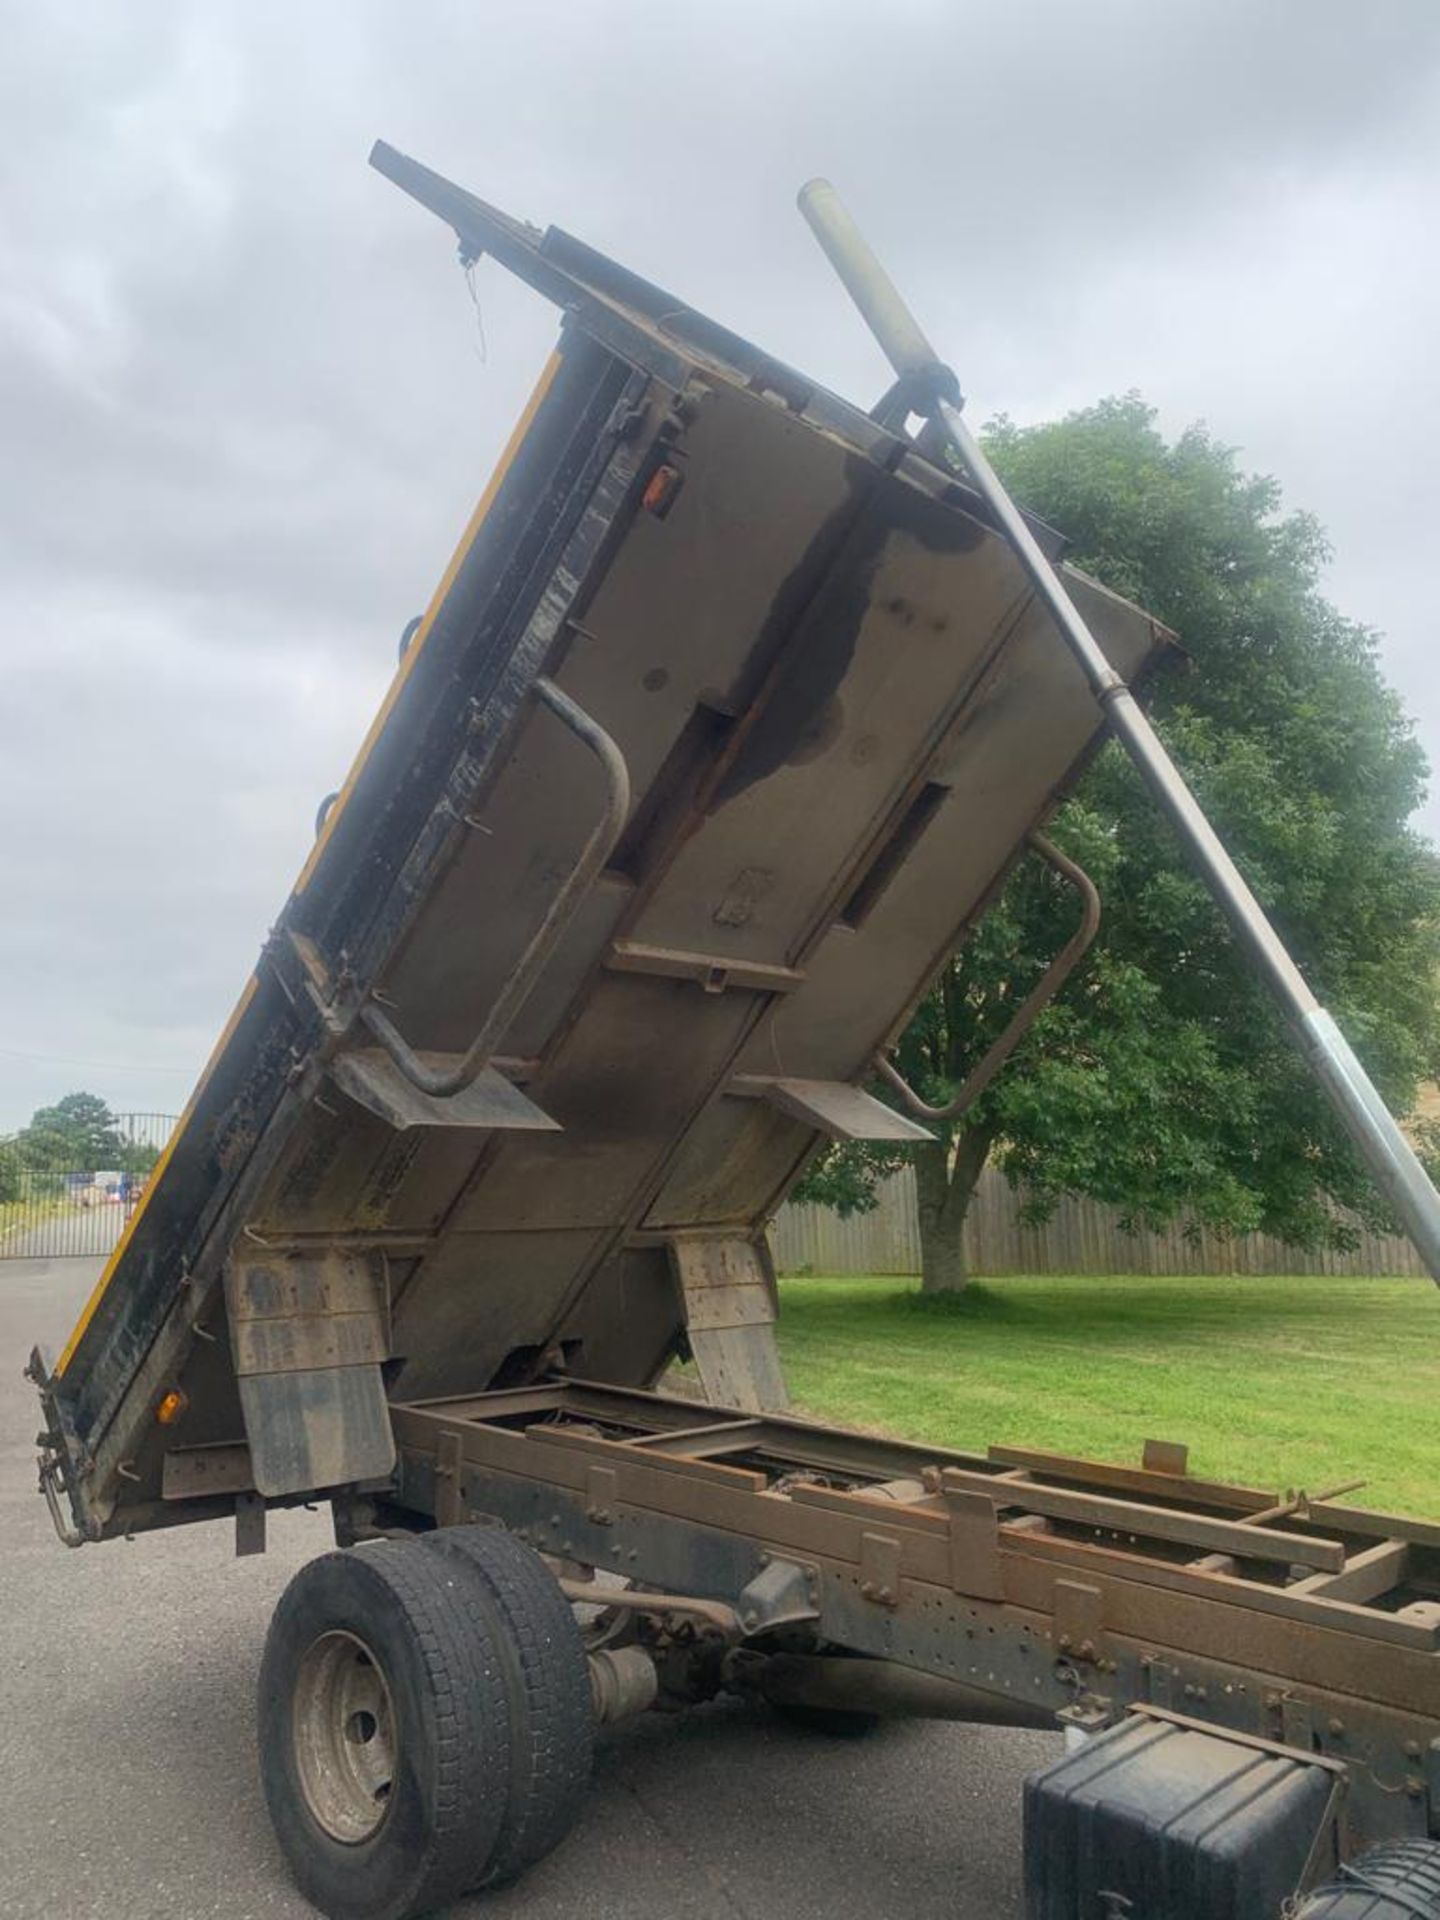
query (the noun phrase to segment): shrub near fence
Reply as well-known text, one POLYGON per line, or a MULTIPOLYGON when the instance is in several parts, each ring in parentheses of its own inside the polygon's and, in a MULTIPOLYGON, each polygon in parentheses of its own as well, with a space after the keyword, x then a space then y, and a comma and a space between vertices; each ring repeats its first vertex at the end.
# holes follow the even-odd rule
MULTIPOLYGON (((1228 1237, 1206 1232, 1190 1239, 1178 1225, 1164 1232, 1126 1232, 1116 1210, 1088 1200, 1064 1199, 1045 1226, 1022 1225, 1019 1198, 999 1172, 990 1167, 983 1174, 963 1232, 967 1267, 975 1276, 1032 1273, 1196 1275, 1204 1274, 1367 1275, 1425 1276, 1425 1268, 1405 1237, 1364 1232, 1353 1252, 1300 1250, 1262 1234, 1228 1237)), ((780 1273, 914 1275, 920 1273, 920 1242, 913 1170, 906 1168, 883 1184, 876 1210, 842 1220, 828 1209, 787 1204, 772 1224, 771 1243, 780 1273)))

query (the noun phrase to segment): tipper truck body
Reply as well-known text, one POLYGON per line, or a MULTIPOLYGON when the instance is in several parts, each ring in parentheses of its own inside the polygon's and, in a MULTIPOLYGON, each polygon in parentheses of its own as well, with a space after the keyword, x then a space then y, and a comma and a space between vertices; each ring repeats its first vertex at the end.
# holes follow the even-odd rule
MULTIPOLYGON (((1429 1911, 1440 1806, 1440 1525, 1195 1478, 1173 1444, 1125 1467, 1006 1447, 968 1455, 830 1429, 788 1414, 765 1225, 814 1154, 832 1140, 923 1140, 932 1118, 886 1057, 930 983, 1022 859, 1043 860, 1075 895, 1076 932, 982 1072, 987 1077, 1082 955, 1099 911, 1088 878, 1045 837, 1046 824, 1112 726, 1136 750, 1116 707, 1173 645, 1161 624, 1064 563, 1059 536, 1016 513, 945 432, 958 399, 943 371, 910 366, 874 413, 859 411, 563 232, 524 227, 385 147, 375 163, 456 230, 466 260, 489 254, 562 309, 560 340, 428 608, 407 630, 395 679, 175 1134, 64 1352, 31 1360, 45 1410, 40 1483, 68 1545, 224 1515, 256 1551, 270 1506, 330 1499, 341 1550, 302 1571, 276 1616, 261 1684, 261 1758, 275 1827, 301 1887, 338 1920, 403 1920, 521 1869, 565 1831, 598 1721, 732 1690, 837 1730, 905 1711, 1067 1728, 1073 1748, 1026 1791, 1027 1902, 1031 1920, 1123 1913, 1237 1920, 1335 1912, 1357 1859, 1381 1888, 1375 1919, 1429 1911), (451 1753, 426 1699, 464 1699, 451 1753), (1063 606, 1082 624, 1093 659, 1064 644, 1063 606), (693 1362, 684 1393, 663 1390, 676 1361, 693 1362)), ((1346 1119, 1396 1162, 1366 1083, 1346 1119)))

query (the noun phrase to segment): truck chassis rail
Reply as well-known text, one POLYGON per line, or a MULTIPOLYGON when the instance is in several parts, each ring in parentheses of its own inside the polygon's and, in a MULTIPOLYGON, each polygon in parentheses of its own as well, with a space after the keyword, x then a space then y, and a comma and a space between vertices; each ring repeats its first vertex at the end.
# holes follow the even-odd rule
POLYGON ((1181 1448, 1151 1445, 1144 1467, 1111 1465, 1007 1446, 961 1454, 654 1394, 571 1380, 392 1409, 398 1450, 396 1506, 444 1525, 496 1519, 542 1552, 734 1606, 749 1636, 803 1624, 824 1644, 899 1663, 1012 1703, 1027 1723, 1039 1708, 1084 1731, 1098 1731, 1141 1704, 1344 1762, 1350 1845, 1428 1832, 1440 1823, 1440 1526, 1190 1476, 1181 1448))

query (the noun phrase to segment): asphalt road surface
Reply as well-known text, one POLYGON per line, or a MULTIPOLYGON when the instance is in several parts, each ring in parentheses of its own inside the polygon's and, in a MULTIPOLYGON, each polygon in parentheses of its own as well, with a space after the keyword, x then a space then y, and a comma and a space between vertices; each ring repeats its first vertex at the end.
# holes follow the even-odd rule
MULTIPOLYGON (((272 1840, 257 1781, 251 1699, 270 1608, 296 1566, 331 1545, 327 1512, 272 1514, 267 1555, 235 1561, 231 1526, 215 1522, 66 1552, 55 1539, 33 1474, 38 1405, 20 1370, 36 1339, 59 1349, 98 1271, 98 1261, 0 1260, 0 1699, 0 1915, 17 1920, 132 1920, 143 1913, 192 1920, 301 1920, 314 1912, 292 1888, 272 1840)), ((756 1709, 726 1703, 674 1718, 651 1715, 603 1734, 588 1811, 568 1841, 514 1889, 452 1909, 459 1920, 717 1920, 1020 1920, 1019 1797, 1023 1774, 1058 1749, 1051 1736, 937 1724, 898 1724, 855 1744, 796 1733, 756 1709)))

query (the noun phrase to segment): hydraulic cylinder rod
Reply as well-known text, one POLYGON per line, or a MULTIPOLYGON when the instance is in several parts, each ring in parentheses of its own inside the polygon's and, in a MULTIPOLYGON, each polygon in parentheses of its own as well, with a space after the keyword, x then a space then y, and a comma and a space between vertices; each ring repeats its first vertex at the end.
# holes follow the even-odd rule
POLYGON ((1109 723, 1178 833, 1197 869, 1272 988, 1312 1069, 1431 1274, 1440 1283, 1440 1196, 1331 1016, 1320 1006, 1125 682, 1114 670, 962 416, 959 389, 828 181, 816 180, 800 190, 800 209, 899 377, 929 396, 923 403, 986 504, 1091 687, 1109 723))

